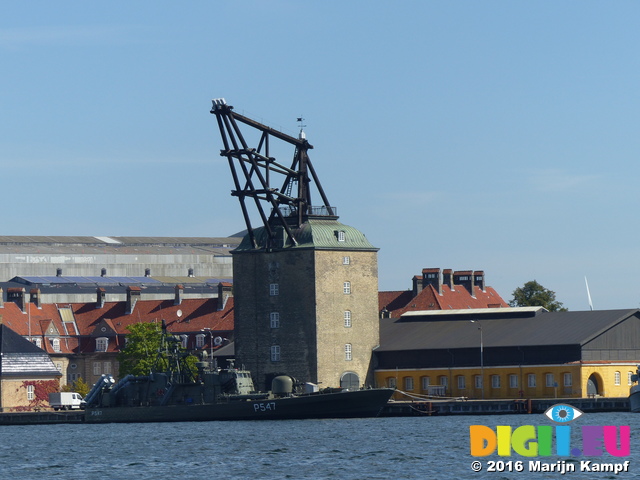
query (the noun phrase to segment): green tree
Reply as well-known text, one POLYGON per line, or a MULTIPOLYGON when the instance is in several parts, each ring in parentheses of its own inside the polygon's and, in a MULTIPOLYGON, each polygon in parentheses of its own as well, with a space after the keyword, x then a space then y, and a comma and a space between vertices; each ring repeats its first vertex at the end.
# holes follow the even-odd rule
POLYGON ((127 343, 118 355, 119 367, 119 377, 122 378, 129 374, 137 376, 142 375, 148 375, 152 370, 165 371, 171 362, 171 369, 178 368, 182 373, 192 377, 197 370, 196 363, 200 360, 193 355, 189 355, 181 345, 179 339, 170 335, 163 340, 162 326, 155 323, 139 323, 128 326, 127 343), (177 367, 176 362, 181 364, 177 367))
POLYGON ((129 332, 125 346, 118 355, 119 367, 119 376, 121 378, 128 374, 137 375, 148 375, 156 365, 159 355, 158 355, 162 342, 162 331, 161 326, 155 323, 136 323, 128 327, 129 332))
POLYGON ((555 292, 545 288, 535 280, 525 283, 523 287, 516 288, 513 293, 513 299, 508 303, 512 307, 541 306, 551 312, 560 311, 568 311, 564 308, 562 303, 557 301, 555 292))
POLYGON ((62 387, 60 391, 67 392, 74 392, 78 393, 84 397, 89 393, 91 387, 80 377, 75 381, 69 384, 69 383, 62 387))

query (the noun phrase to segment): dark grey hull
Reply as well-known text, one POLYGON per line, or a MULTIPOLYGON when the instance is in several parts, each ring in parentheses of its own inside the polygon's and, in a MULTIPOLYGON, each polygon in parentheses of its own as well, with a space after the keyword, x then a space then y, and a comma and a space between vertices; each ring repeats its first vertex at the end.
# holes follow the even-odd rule
POLYGON ((630 390, 629 400, 630 406, 630 411, 634 413, 640 413, 640 385, 634 385, 630 390))
POLYGON ((260 420, 376 417, 387 403, 394 390, 385 388, 331 393, 322 393, 291 397, 255 400, 232 400, 222 403, 194 405, 151 406, 127 407, 92 407, 85 410, 85 423, 143 422, 213 421, 218 420, 260 420))

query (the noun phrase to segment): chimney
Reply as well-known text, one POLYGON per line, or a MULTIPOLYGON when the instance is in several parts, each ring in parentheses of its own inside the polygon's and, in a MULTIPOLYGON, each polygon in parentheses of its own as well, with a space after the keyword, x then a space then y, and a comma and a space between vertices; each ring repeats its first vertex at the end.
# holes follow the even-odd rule
POLYGON ((4 308, 4 303, 3 290, 0 286, 0 308, 4 308))
POLYGON ((146 277, 150 277, 151 275, 151 269, 149 268, 145 268, 145 272, 144 276, 146 277))
POLYGON ((25 288, 8 288, 7 293, 7 301, 13 302, 18 305, 19 308, 24 314, 25 310, 25 288))
POLYGON ((443 272, 443 284, 449 286, 449 287, 451 291, 455 291, 454 281, 453 277, 453 273, 452 269, 444 269, 443 272))
POLYGON ((194 270, 193 268, 189 268, 188 271, 188 277, 194 277, 194 270))
POLYGON ((126 310, 126 314, 132 314, 135 306, 141 295, 141 291, 140 287, 134 286, 128 286, 127 289, 126 310))
POLYGON ((484 272, 482 271, 474 271, 473 276, 474 280, 473 281, 474 285, 478 287, 484 292, 486 291, 485 285, 485 281, 484 272))
POLYGON ((220 282, 218 285, 218 310, 222 310, 225 308, 228 298, 233 296, 233 285, 229 283, 225 282, 220 282))
POLYGON ((62 275, 62 268, 57 268, 56 271, 56 275, 57 277, 61 277, 62 275))
POLYGON ((442 295, 442 284, 440 272, 440 268, 426 268, 422 270, 423 288, 428 285, 432 285, 439 295, 442 295))
POLYGON ((97 295, 96 296, 96 309, 99 309, 104 307, 105 303, 105 298, 106 292, 104 288, 100 287, 98 287, 96 291, 97 295))
POLYGON ((454 284, 463 286, 467 290, 471 296, 474 296, 473 281, 473 273, 470 269, 466 271, 458 271, 454 272, 454 284))
POLYGON ((34 288, 30 290, 30 300, 38 309, 42 309, 41 300, 41 292, 39 288, 34 288))
POLYGON ((415 275, 413 278, 413 297, 415 297, 422 291, 423 287, 422 279, 419 275, 415 275))
POLYGON ((102 268, 101 271, 101 277, 106 277, 107 275, 107 270, 106 268, 102 268))
POLYGON ((183 291, 184 289, 183 285, 179 284, 175 286, 175 292, 174 305, 180 305, 182 302, 183 291))

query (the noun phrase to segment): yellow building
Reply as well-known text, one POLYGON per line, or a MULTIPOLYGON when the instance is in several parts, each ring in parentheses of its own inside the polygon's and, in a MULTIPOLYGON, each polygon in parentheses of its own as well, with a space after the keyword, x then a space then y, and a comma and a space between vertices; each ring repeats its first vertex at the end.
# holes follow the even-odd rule
POLYGON ((393 386, 410 395, 420 396, 425 395, 474 399, 551 398, 565 398, 594 396, 623 397, 628 395, 631 378, 640 359, 640 314, 638 310, 592 311, 586 312, 548 312, 541 308, 507 308, 501 309, 433 311, 410 313, 398 319, 381 319, 381 345, 376 351, 378 366, 375 373, 377 386, 393 386))

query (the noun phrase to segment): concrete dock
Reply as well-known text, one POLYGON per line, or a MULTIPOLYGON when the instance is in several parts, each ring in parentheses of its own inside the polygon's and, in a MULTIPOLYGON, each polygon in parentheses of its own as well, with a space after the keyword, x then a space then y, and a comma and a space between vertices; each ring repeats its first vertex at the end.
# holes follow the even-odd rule
POLYGON ((630 411, 628 397, 595 397, 593 398, 552 399, 481 400, 439 400, 435 399, 420 401, 392 401, 385 406, 380 416, 390 417, 395 416, 463 415, 528 414, 542 414, 550 407, 557 404, 567 404, 579 409, 584 413, 630 411))

